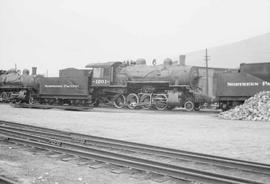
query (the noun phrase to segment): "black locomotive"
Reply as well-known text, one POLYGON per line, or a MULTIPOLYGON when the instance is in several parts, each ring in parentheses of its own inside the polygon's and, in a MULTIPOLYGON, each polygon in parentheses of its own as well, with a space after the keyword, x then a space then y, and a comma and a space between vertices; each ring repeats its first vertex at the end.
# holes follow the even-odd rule
MULTIPOLYGON (((1 70, 0 73, 0 101, 5 102, 15 102, 22 101, 27 102, 31 101, 32 97, 31 99, 30 97, 32 93, 37 93, 38 87, 38 80, 41 76, 38 76, 34 73, 30 76, 29 70, 25 69, 22 73, 18 70, 14 69, 11 69, 7 71, 1 70)), ((37 68, 33 68, 33 71, 35 72, 37 68)))

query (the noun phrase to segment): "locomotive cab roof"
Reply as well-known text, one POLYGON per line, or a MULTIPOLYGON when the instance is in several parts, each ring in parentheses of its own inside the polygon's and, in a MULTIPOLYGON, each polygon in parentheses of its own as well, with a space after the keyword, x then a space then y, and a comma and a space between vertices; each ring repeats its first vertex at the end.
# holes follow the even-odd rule
POLYGON ((85 66, 86 68, 90 68, 105 67, 110 67, 115 65, 119 65, 123 63, 122 62, 116 61, 117 62, 113 62, 99 63, 92 63, 85 66))

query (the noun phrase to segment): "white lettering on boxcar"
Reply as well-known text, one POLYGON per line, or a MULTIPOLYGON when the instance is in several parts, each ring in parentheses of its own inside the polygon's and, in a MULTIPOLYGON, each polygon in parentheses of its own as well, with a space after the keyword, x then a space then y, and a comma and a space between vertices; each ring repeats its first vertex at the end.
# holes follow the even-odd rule
POLYGON ((242 86, 246 87, 251 86, 259 86, 259 83, 257 82, 227 82, 227 86, 231 86, 235 87, 242 86))
POLYGON ((270 86, 270 82, 264 81, 262 82, 262 86, 270 86))
POLYGON ((243 85, 243 87, 258 86, 270 86, 270 82, 266 81, 261 81, 263 82, 258 83, 260 82, 227 82, 227 86, 238 87, 242 87, 243 85))

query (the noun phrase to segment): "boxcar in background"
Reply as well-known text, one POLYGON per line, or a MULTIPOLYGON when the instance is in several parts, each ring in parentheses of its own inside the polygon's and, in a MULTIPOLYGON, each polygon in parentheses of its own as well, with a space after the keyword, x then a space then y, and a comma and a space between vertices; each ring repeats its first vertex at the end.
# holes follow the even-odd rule
POLYGON ((253 64, 241 64, 239 72, 235 73, 236 72, 229 72, 219 73, 215 75, 217 88, 216 93, 216 97, 218 102, 221 109, 226 110, 243 103, 247 99, 252 96, 261 91, 270 91, 270 77, 269 79, 270 70, 267 69, 267 67, 270 67, 269 63, 257 63, 253 64))
POLYGON ((206 68, 204 67, 198 67, 199 75, 200 77, 199 82, 199 86, 201 89, 203 94, 204 94, 212 98, 213 100, 216 96, 216 92, 217 88, 216 83, 216 77, 215 79, 216 74, 221 73, 228 72, 232 72, 236 73, 238 70, 238 69, 220 68, 215 68, 209 67, 208 70, 208 91, 207 93, 206 76, 206 68))
POLYGON ((267 63, 244 63, 240 64, 240 72, 248 73, 259 78, 263 80, 268 81, 270 82, 270 64, 269 62, 267 63))

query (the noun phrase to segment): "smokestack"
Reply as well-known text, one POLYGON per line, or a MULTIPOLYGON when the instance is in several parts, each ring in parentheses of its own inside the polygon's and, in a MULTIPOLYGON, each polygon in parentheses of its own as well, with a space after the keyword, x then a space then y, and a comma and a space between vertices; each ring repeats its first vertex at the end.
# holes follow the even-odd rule
POLYGON ((179 63, 181 66, 185 66, 186 65, 185 61, 186 57, 186 55, 180 55, 179 58, 179 63))
POLYGON ((32 75, 37 75, 37 67, 32 67, 32 75))

